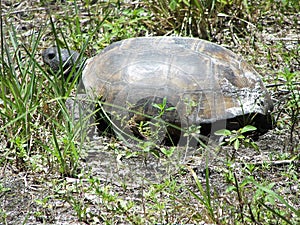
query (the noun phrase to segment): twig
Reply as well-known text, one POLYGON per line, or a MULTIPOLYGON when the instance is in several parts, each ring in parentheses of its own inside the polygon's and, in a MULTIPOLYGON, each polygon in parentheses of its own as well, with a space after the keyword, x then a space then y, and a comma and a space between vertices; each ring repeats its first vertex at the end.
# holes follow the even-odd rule
POLYGON ((265 40, 272 41, 299 41, 300 39, 300 37, 296 38, 298 37, 293 38, 295 37, 291 38, 286 38, 288 37, 284 38, 273 38, 267 39, 265 40))
MULTIPOLYGON (((265 86, 268 88, 277 87, 286 85, 286 83, 279 83, 277 84, 269 84, 265 86)), ((295 82, 293 83, 291 84, 293 85, 300 85, 300 82, 295 82)))
MULTIPOLYGON (((272 166, 278 166, 292 164, 292 163, 296 165, 300 165, 300 160, 281 160, 277 161, 260 161, 252 163, 251 164, 260 166, 264 164, 270 164, 272 166)), ((241 165, 245 165, 247 163, 241 163, 241 165)))
POLYGON ((31 12, 38 11, 44 11, 48 10, 44 7, 39 7, 41 8, 36 8, 28 9, 28 8, 21 10, 17 10, 12 12, 2 13, 3 16, 14 14, 24 13, 28 13, 30 10, 31 12))
POLYGON ((255 28, 256 26, 252 23, 250 23, 250 22, 238 17, 229 15, 224 13, 218 13, 218 15, 216 16, 221 17, 227 17, 237 19, 248 24, 249 25, 255 28))

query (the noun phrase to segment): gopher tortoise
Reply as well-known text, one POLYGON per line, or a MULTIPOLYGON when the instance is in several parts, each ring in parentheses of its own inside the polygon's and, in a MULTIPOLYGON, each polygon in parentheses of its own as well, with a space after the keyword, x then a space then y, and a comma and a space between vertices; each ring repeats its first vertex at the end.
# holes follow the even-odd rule
MULTIPOLYGON (((256 71, 238 56, 229 50, 216 44, 207 41, 194 38, 174 37, 143 37, 128 39, 111 44, 93 58, 87 60, 82 77, 82 82, 89 97, 101 99, 105 113, 110 116, 110 120, 118 131, 122 130, 127 132, 129 130, 139 138, 147 138, 140 128, 142 124, 152 124, 152 128, 155 127, 156 121, 166 121, 165 135, 160 132, 156 137, 160 137, 161 144, 169 141, 178 143, 182 138, 184 132, 189 132, 189 128, 200 129, 203 135, 213 134, 214 131, 224 128, 231 129, 238 129, 248 124, 256 126, 258 134, 262 134, 272 128, 272 123, 270 113, 273 107, 272 101, 261 79, 256 71)), ((73 51, 61 50, 59 55, 56 47, 44 50, 42 59, 56 72, 59 68, 58 64, 61 58, 65 64, 69 57, 75 61, 79 54, 73 51)))

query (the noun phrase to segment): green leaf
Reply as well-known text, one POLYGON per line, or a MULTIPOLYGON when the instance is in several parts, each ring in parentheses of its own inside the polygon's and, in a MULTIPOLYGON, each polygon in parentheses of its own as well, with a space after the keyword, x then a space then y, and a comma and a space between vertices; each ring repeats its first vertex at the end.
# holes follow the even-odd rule
POLYGON ((239 135, 238 134, 237 139, 244 139, 246 137, 243 135, 239 135))
POLYGON ((224 191, 227 193, 229 193, 233 191, 236 191, 236 187, 234 186, 230 186, 224 191))
POLYGON ((231 135, 231 131, 226 129, 220 129, 222 130, 215 131, 215 133, 213 134, 220 136, 227 136, 231 135))
POLYGON ((164 154, 168 157, 172 156, 172 155, 174 152, 176 148, 174 147, 170 147, 169 149, 165 148, 162 148, 160 149, 162 152, 164 154))
POLYGON ((257 152, 259 149, 258 145, 254 142, 250 142, 252 148, 254 148, 257 152))
POLYGON ((164 109, 163 108, 163 105, 161 104, 155 104, 151 105, 155 108, 156 108, 160 110, 164 109))
POLYGON ((257 128, 251 125, 246 125, 248 126, 243 127, 240 132, 243 133, 251 131, 257 130, 257 128))
POLYGON ((234 145, 233 146, 235 150, 238 150, 240 145, 240 143, 238 139, 237 139, 234 141, 234 145))
POLYGON ((167 111, 171 111, 176 110, 176 107, 170 107, 165 110, 167 111))
POLYGON ((169 4, 170 9, 173 11, 177 8, 178 4, 177 0, 171 0, 169 4))

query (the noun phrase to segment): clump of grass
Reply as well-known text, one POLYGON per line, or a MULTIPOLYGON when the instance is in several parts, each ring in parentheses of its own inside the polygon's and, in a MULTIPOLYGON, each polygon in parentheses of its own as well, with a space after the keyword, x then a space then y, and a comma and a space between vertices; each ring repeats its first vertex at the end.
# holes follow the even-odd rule
POLYGON ((246 27, 251 20, 251 11, 255 11, 255 8, 249 2, 240 0, 232 1, 224 1, 206 0, 202 1, 194 0, 190 0, 186 1, 182 0, 162 0, 156 1, 146 0, 145 2, 147 6, 152 13, 156 21, 164 27, 164 29, 156 29, 153 27, 157 35, 173 34, 198 37, 205 39, 212 39, 213 35, 221 31, 224 25, 224 21, 229 21, 229 24, 233 24, 230 28, 240 32, 243 30, 243 26, 246 27))
POLYGON ((26 46, 19 41, 14 27, 11 25, 9 35, 11 39, 2 42, 4 45, 1 60, 1 95, 0 97, 2 101, 1 118, 2 119, 1 134, 5 137, 8 148, 16 160, 18 167, 22 167, 24 161, 29 162, 29 155, 33 153, 33 149, 38 150, 39 148, 37 144, 37 130, 41 128, 39 123, 38 123, 41 118, 38 115, 38 110, 43 111, 39 99, 40 93, 42 93, 42 87, 37 85, 38 77, 37 73, 38 67, 34 59, 40 38, 40 34, 31 41, 33 42, 26 46))
POLYGON ((209 18, 214 17, 216 13, 214 6, 215 1, 192 1, 170 0, 161 0, 154 2, 150 0, 145 1, 147 6, 153 14, 155 19, 157 24, 158 23, 165 29, 157 29, 153 27, 156 35, 162 35, 174 33, 179 35, 188 36, 199 36, 203 38, 208 39, 210 26, 209 25, 209 18))
POLYGON ((219 221, 218 216, 216 212, 215 207, 213 204, 211 188, 212 188, 209 179, 209 169, 206 163, 205 174, 205 188, 203 188, 201 183, 196 173, 192 169, 188 167, 189 170, 196 184, 197 190, 198 190, 200 194, 196 194, 195 192, 189 189, 188 190, 191 195, 202 205, 203 205, 206 213, 203 215, 203 219, 218 223, 219 221))
POLYGON ((75 50, 82 50, 84 45, 85 46, 84 50, 89 57, 91 57, 99 51, 113 42, 133 37, 148 35, 149 32, 147 28, 148 25, 152 24, 149 11, 147 11, 137 3, 126 3, 123 1, 108 1, 98 2, 95 4, 90 1, 78 2, 79 1, 74 1, 67 5, 63 4, 59 5, 62 13, 51 13, 51 7, 48 15, 52 15, 53 19, 59 21, 56 25, 56 29, 68 36, 68 40, 62 40, 61 36, 57 37, 51 36, 47 38, 65 48, 67 42, 69 47, 75 50))
POLYGON ((65 105, 65 101, 76 83, 67 85, 59 74, 49 75, 40 65, 37 61, 37 50, 40 42, 42 29, 37 36, 33 35, 30 43, 25 45, 20 41, 15 29, 12 25, 9 33, 10 39, 5 41, 3 39, 4 49, 1 60, 1 88, 0 99, 2 100, 1 119, 1 135, 5 138, 7 146, 7 159, 14 159, 16 164, 17 168, 39 169, 48 167, 53 169, 53 163, 58 163, 59 170, 63 175, 74 176, 80 156, 79 149, 75 146, 76 136, 76 129, 71 122, 71 116, 67 110, 65 105), (45 157, 36 157, 41 154, 45 157))

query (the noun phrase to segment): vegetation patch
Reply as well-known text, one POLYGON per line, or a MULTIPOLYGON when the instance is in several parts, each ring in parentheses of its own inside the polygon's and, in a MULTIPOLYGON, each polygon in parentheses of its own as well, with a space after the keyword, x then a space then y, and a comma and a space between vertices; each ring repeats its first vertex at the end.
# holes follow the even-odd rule
MULTIPOLYGON (((0 83, 0 224, 228 224, 300 224, 299 170, 300 166, 299 151, 300 88, 299 35, 300 26, 299 1, 294 0, 276 1, 201 1, 191 0, 89 1, 51 1, 2 1, 0 3, 1 28, 0 83), (57 72, 49 71, 42 61, 41 54, 46 47, 55 46, 80 51, 80 59, 91 57, 113 42, 132 37, 174 35, 202 38, 224 46, 241 56, 259 72, 274 100, 274 128, 256 140, 245 134, 256 129, 250 125, 238 130, 223 130, 216 133, 221 138, 220 145, 203 142, 193 149, 188 146, 159 146, 150 139, 141 143, 128 142, 109 135, 96 136, 93 117, 98 111, 70 113, 70 104, 80 104, 82 100, 77 90, 84 62, 70 70, 67 78, 63 72, 63 64, 57 72)), ((174 110, 164 102, 152 105, 158 112, 154 119, 159 120, 165 112, 174 110)), ((139 124, 138 131, 147 136, 152 127, 160 125, 152 120, 146 124, 139 124)), ((197 135, 198 127, 185 132, 197 135)))

